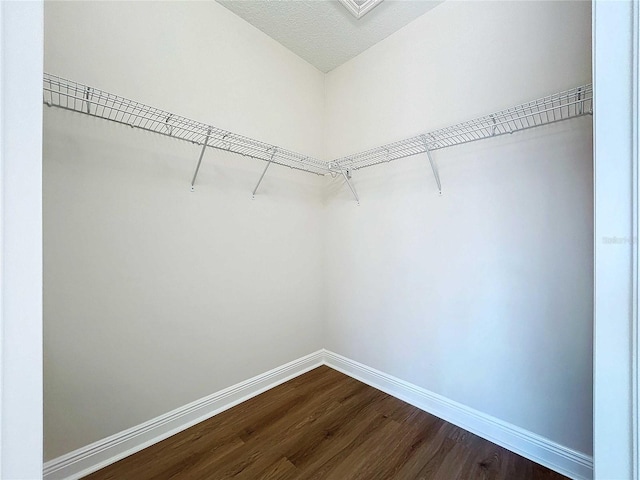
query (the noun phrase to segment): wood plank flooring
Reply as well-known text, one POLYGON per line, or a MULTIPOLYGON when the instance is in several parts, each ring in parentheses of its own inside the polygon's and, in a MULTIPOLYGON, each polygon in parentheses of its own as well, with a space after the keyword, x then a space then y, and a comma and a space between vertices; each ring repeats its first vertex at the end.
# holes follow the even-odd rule
POLYGON ((357 479, 438 480, 458 479, 501 480, 558 480, 564 477, 334 370, 323 366, 283 384, 195 426, 86 477, 91 480, 235 479, 239 480, 274 479, 347 480, 357 479))

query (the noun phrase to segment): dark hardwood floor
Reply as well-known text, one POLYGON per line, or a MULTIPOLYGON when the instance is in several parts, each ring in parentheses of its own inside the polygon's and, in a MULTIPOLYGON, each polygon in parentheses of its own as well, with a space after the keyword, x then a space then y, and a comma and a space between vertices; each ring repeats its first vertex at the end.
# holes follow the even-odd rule
POLYGON ((455 479, 556 480, 564 477, 390 396, 327 367, 320 367, 131 456, 86 477, 91 480, 239 479, 317 479, 348 480, 403 479, 442 480, 455 479))

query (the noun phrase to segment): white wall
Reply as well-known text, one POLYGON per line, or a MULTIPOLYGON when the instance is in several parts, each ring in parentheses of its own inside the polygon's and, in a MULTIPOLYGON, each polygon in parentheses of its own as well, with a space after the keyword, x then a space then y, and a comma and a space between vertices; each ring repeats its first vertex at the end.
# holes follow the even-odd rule
POLYGON ((595 227, 594 352, 594 443, 595 479, 639 478, 638 436, 639 432, 638 381, 638 235, 638 153, 640 130, 639 118, 640 102, 638 80, 640 76, 640 5, 636 2, 595 2, 594 8, 594 84, 596 95, 594 122, 595 227))
MULTIPOLYGON (((325 212, 327 227, 326 257, 328 299, 326 345, 329 349, 589 455, 592 451, 592 322, 593 228, 591 118, 583 118, 514 135, 435 152, 445 195, 439 198, 427 159, 422 156, 355 172, 353 180, 362 202, 358 208, 340 178, 331 184, 325 212)), ((334 158, 467 119, 591 81, 591 15, 589 2, 446 2, 326 76, 327 155, 334 158)))
POLYGON ((42 112, 41 108, 42 70, 43 8, 40 2, 0 2, 0 478, 16 480, 41 478, 42 471, 42 183, 41 149, 42 145, 42 112))
MULTIPOLYGON (((271 166, 254 201, 250 195, 265 164, 237 156, 207 151, 194 194, 188 189, 200 148, 69 112, 44 107, 45 459, 51 459, 321 348, 322 301, 321 212, 323 178, 271 166)), ((45 70, 271 143, 316 156, 322 156, 323 74, 215 2, 47 2, 45 9, 45 70)))

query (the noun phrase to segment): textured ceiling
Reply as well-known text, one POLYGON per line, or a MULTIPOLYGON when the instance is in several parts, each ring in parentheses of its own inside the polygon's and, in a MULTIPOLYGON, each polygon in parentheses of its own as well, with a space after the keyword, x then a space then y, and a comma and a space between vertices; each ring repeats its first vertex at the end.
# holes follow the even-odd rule
POLYGON ((385 0, 360 19, 355 19, 339 1, 329 0, 216 0, 221 4, 277 41, 322 71, 328 72, 385 38, 441 2, 428 0, 385 0))

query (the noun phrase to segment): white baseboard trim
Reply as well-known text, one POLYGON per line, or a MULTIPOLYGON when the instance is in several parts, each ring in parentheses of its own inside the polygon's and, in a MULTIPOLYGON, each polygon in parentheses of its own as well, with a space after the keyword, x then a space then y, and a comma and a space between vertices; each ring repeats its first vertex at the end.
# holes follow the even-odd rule
POLYGON ((324 363, 328 366, 419 408, 518 454, 575 480, 589 480, 593 478, 593 461, 592 457, 558 444, 548 439, 448 399, 442 396, 332 352, 324 350, 324 363))
POLYGON ((320 350, 198 400, 136 426, 81 448, 45 463, 43 473, 44 480, 76 480, 171 436, 276 386, 300 375, 323 364, 324 351, 320 350))
POLYGON ((44 463, 43 480, 76 480, 167 438, 257 395, 323 364, 376 388, 518 454, 576 480, 591 480, 593 476, 593 461, 592 457, 565 447, 538 435, 448 399, 442 396, 327 350, 320 350, 215 393, 136 426, 44 463))

